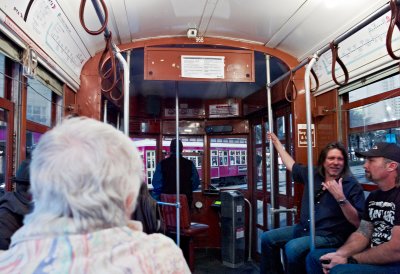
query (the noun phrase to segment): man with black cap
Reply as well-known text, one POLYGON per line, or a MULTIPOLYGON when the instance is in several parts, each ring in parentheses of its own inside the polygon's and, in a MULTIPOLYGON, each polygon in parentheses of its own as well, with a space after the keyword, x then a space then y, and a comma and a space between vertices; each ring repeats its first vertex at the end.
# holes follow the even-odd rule
POLYGON ((157 165, 153 178, 152 182, 153 188, 152 195, 156 200, 160 199, 160 193, 171 194, 176 194, 176 154, 177 146, 178 144, 179 154, 180 182, 180 193, 185 194, 187 197, 190 208, 193 199, 192 196, 193 190, 196 190, 200 184, 198 172, 193 162, 187 159, 182 156, 183 146, 182 142, 175 139, 172 139, 170 146, 170 157, 163 160, 157 165))
POLYGON ((16 184, 16 188, 15 192, 6 192, 0 199, 0 250, 7 250, 9 247, 11 237, 23 224, 23 217, 31 211, 32 207, 31 197, 29 191, 30 186, 29 171, 30 160, 23 160, 20 165, 13 180, 16 184))
POLYGON ((332 274, 343 273, 400 273, 400 147, 392 143, 378 143, 368 151, 362 152, 356 152, 355 156, 366 158, 364 166, 366 178, 377 184, 379 189, 370 193, 367 199, 363 217, 361 221, 359 229, 351 235, 344 245, 337 250, 327 249, 317 249, 310 253, 307 258, 307 267, 308 273, 328 273, 332 274))

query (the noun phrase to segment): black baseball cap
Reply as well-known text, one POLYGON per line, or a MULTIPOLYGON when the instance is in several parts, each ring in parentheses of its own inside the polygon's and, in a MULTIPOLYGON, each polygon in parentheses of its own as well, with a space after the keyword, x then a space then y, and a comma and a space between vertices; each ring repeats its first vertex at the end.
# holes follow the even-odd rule
POLYGON ((359 151, 355 152, 355 156, 360 157, 383 157, 394 161, 398 163, 400 163, 400 147, 397 145, 393 143, 379 142, 381 143, 376 143, 369 151, 365 151, 361 152, 359 151))

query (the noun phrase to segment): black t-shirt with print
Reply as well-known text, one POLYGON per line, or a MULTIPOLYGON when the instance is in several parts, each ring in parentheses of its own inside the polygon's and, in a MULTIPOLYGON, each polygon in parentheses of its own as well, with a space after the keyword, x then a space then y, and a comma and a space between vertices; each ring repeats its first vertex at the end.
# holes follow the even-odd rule
POLYGON ((365 208, 363 219, 369 222, 373 223, 373 230, 371 242, 373 247, 389 241, 391 238, 391 231, 393 226, 400 225, 400 187, 395 187, 388 191, 377 190, 371 193, 368 197, 366 201, 366 210, 365 208))

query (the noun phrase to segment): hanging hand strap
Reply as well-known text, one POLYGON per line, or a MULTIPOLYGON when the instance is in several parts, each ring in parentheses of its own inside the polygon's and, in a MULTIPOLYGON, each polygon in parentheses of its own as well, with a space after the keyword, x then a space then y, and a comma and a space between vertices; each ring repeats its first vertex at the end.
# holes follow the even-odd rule
POLYGON ((334 41, 333 40, 330 44, 330 48, 332 52, 332 69, 331 74, 332 72, 332 78, 335 83, 340 86, 346 85, 349 79, 349 75, 346 67, 339 57, 338 54, 338 45, 335 45, 334 41), (344 75, 345 78, 343 83, 341 83, 336 79, 335 70, 336 62, 338 63, 343 71, 344 75))
POLYGON ((388 54, 390 55, 392 59, 396 60, 400 60, 400 56, 396 56, 392 48, 392 37, 395 26, 397 25, 397 26, 400 31, 400 11, 397 6, 396 1, 397 0, 391 0, 390 3, 391 15, 391 19, 387 33, 386 38, 386 46, 388 54))

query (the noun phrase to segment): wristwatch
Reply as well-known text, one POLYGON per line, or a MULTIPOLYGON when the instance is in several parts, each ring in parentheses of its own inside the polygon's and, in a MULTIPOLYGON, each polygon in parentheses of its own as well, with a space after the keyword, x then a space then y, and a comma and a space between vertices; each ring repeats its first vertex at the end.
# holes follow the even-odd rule
POLYGON ((347 258, 347 264, 358 264, 358 261, 352 256, 351 256, 347 258))
POLYGON ((342 206, 346 204, 347 202, 348 204, 348 200, 345 198, 337 201, 340 206, 342 206))

